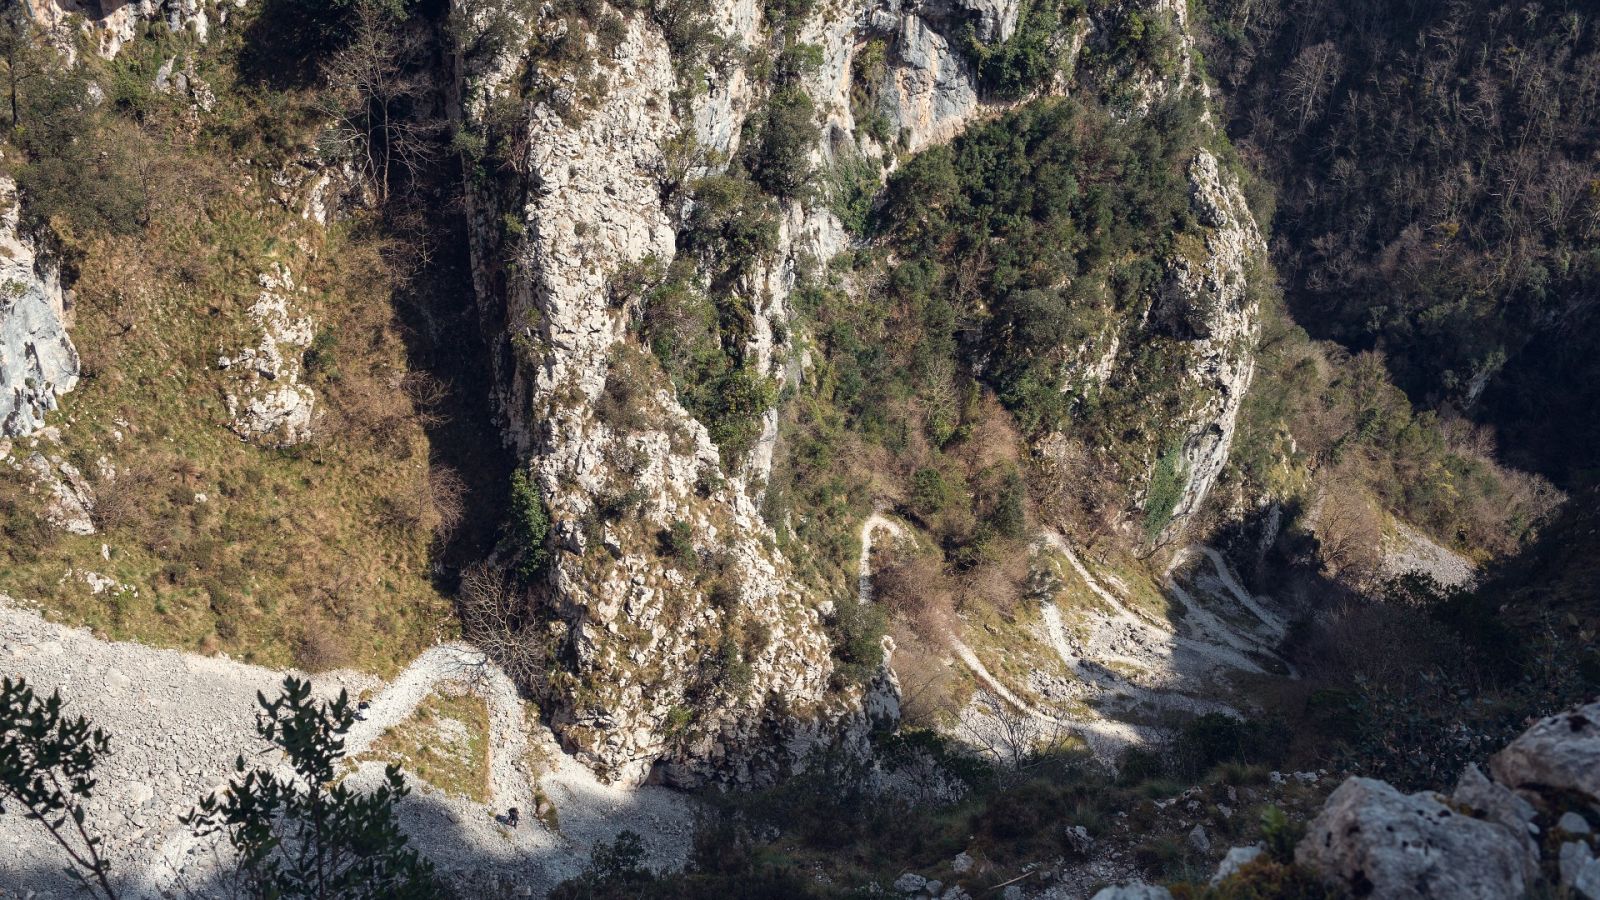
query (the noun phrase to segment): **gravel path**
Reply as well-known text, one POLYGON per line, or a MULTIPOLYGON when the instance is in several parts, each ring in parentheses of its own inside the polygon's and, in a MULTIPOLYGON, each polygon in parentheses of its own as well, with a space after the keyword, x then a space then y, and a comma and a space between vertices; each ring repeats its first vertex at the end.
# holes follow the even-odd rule
MULTIPOLYGON (((198 841, 176 821, 202 794, 225 785, 238 753, 257 766, 282 764, 255 736, 256 692, 275 696, 286 673, 224 659, 97 639, 86 630, 53 624, 19 602, 0 594, 0 657, 5 675, 24 676, 39 691, 59 688, 71 714, 86 716, 113 736, 112 750, 101 766, 99 791, 89 809, 90 821, 107 837, 106 851, 125 897, 151 897, 186 888, 205 896, 217 893, 207 885, 218 860, 210 843, 198 841)), ((644 837, 648 864, 659 869, 681 866, 688 854, 696 811, 691 799, 659 787, 621 788, 600 784, 587 769, 563 755, 543 726, 530 730, 528 710, 509 679, 476 650, 462 643, 431 647, 389 685, 357 672, 326 673, 312 678, 318 696, 372 691, 371 707, 346 737, 348 757, 356 757, 392 726, 404 721, 440 681, 465 682, 486 695, 490 711, 490 803, 485 805, 417 783, 398 812, 413 843, 463 889, 500 890, 515 896, 539 896, 582 869, 594 845, 629 829, 644 837), (534 779, 556 808, 560 831, 547 830, 533 816, 534 779), (526 812, 520 829, 505 828, 495 817, 513 805, 526 812), (532 772, 535 745, 551 763, 544 772, 532 772)), ((0 896, 75 896, 72 884, 60 874, 61 855, 38 824, 11 813, 0 815, 0 896)), ((367 760, 349 778, 358 788, 377 784, 383 764, 367 760)))
MULTIPOLYGON (((1076 612, 1085 637, 1072 632, 1054 598, 1041 603, 1042 635, 1074 677, 1032 678, 1030 686, 1043 696, 1044 705, 1027 700, 993 674, 957 634, 948 636, 953 657, 976 677, 985 693, 1034 720, 1043 734, 1068 732, 1080 735, 1100 758, 1113 759, 1127 746, 1148 741, 1158 729, 1127 720, 1149 720, 1167 712, 1196 713, 1230 709, 1219 697, 1226 695, 1230 673, 1263 673, 1261 660, 1273 657, 1272 646, 1285 630, 1284 619, 1242 588, 1218 552, 1199 547, 1214 571, 1192 581, 1202 600, 1174 578, 1174 572, 1190 554, 1180 554, 1166 574, 1167 594, 1185 610, 1180 623, 1158 623, 1133 608, 1096 578, 1061 535, 1047 531, 1041 539, 1044 546, 1059 553, 1103 606, 1076 612), (1067 705, 1080 708, 1090 702, 1103 713, 1102 717, 1063 712, 1067 705), (1144 672, 1136 682, 1124 672, 1144 672)), ((875 538, 885 532, 900 541, 909 537, 907 528, 878 512, 862 521, 857 600, 871 602, 871 555, 875 538)), ((975 722, 993 714, 976 703, 963 712, 963 728, 973 730, 975 722)))

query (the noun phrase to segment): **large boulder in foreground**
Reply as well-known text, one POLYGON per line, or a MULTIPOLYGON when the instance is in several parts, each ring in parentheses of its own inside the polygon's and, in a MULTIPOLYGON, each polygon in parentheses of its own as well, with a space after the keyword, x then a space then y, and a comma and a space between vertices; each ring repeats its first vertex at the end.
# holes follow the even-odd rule
POLYGON ((1540 720, 1489 761, 1490 770, 1497 781, 1509 788, 1532 791, 1573 791, 1600 802, 1600 700, 1592 703, 1540 720))
POLYGON ((1522 896, 1537 872, 1520 836, 1501 824, 1469 817, 1446 806, 1438 795, 1426 792, 1406 796, 1385 782, 1352 776, 1332 794, 1296 850, 1296 863, 1347 885, 1356 895, 1409 900, 1436 898, 1495 900, 1522 896))

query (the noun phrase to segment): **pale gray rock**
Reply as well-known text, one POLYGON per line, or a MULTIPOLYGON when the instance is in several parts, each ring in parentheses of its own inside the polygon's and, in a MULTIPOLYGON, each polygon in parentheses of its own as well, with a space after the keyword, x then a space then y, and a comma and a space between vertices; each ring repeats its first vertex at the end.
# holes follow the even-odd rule
POLYGON ((1227 462, 1239 412, 1254 374, 1254 346, 1259 310, 1246 285, 1252 264, 1265 256, 1266 246, 1235 177, 1221 169, 1214 154, 1202 149, 1190 164, 1191 204, 1209 229, 1205 239, 1205 253, 1200 259, 1174 258, 1171 262, 1164 297, 1186 309, 1184 335, 1193 338, 1190 376, 1202 390, 1203 402, 1186 416, 1187 434, 1181 452, 1185 483, 1166 533, 1177 533, 1198 510, 1227 462))
POLYGON ((1560 884, 1584 900, 1600 900, 1600 859, 1596 858, 1594 851, 1585 843, 1577 841, 1562 843, 1559 851, 1558 866, 1560 884))
POLYGON ((1587 821, 1577 813, 1570 810, 1562 814, 1556 824, 1557 828, 1572 835, 1586 835, 1590 833, 1591 829, 1587 821))
POLYGON ((1452 810, 1431 792, 1405 796, 1385 782, 1352 776, 1332 794, 1296 849, 1296 862, 1350 887, 1354 892, 1401 900, 1421 900, 1425 898, 1500 898, 1521 896, 1537 872, 1522 843, 1522 836, 1501 825, 1468 817, 1452 810))
POLYGON ((69 320, 67 293, 62 288, 56 267, 40 258, 36 244, 19 231, 20 205, 14 181, 0 176, 0 438, 25 436, 43 427, 45 414, 57 407, 59 396, 73 389, 79 378, 80 360, 67 331, 69 320))
POLYGON ((1187 841, 1191 849, 1200 854, 1209 854, 1211 850, 1211 843, 1210 838, 1202 824, 1196 824, 1188 834, 1187 841))
POLYGON ((227 21, 230 9, 242 8, 248 0, 127 0, 123 2, 104 2, 100 0, 28 0, 35 20, 53 32, 76 21, 99 55, 108 59, 115 57, 123 47, 136 40, 146 22, 162 22, 173 32, 188 31, 202 44, 209 39, 214 23, 220 25, 227 21))
POLYGON ((951 870, 957 874, 964 874, 968 872, 973 868, 974 862, 973 858, 967 852, 963 851, 953 858, 951 865, 951 870))
POLYGON ((1521 836, 1525 851, 1536 861, 1539 849, 1533 835, 1538 830, 1533 823, 1538 813, 1529 801, 1503 786, 1488 779, 1476 765, 1469 763, 1450 798, 1457 804, 1463 805, 1479 813, 1488 820, 1504 826, 1513 833, 1521 836))
POLYGON ((1592 802, 1600 802, 1600 700, 1575 709, 1542 719, 1490 760, 1490 769, 1496 780, 1510 788, 1522 790, 1570 790, 1586 796, 1592 802))
POLYGON ((1264 851, 1260 846, 1232 847, 1220 862, 1216 871, 1209 881, 1210 885, 1215 885, 1233 875, 1246 865, 1261 857, 1264 851))
POLYGON ((315 326, 311 318, 297 315, 294 303, 298 293, 290 270, 282 264, 276 264, 271 271, 259 275, 260 294, 248 313, 261 334, 257 345, 218 359, 218 368, 229 373, 234 387, 225 397, 230 417, 229 427, 244 440, 280 448, 303 443, 311 438, 314 423, 316 392, 300 382, 303 356, 314 340, 315 326))
POLYGON ((43 517, 53 527, 78 535, 91 535, 97 532, 92 517, 94 506, 94 492, 92 487, 75 466, 58 457, 47 458, 43 453, 34 452, 24 461, 23 466, 33 477, 36 487, 47 494, 43 517))
POLYGON ((1094 895, 1093 900, 1172 900, 1172 894, 1165 887, 1137 882, 1104 888, 1094 895))
POLYGON ((975 17, 975 32, 979 40, 989 43, 1002 43, 1012 37, 1016 29, 1022 4, 1020 0, 961 0, 962 8, 975 17))
POLYGON ((928 884, 928 880, 923 876, 915 873, 907 872, 898 877, 893 884, 893 888, 900 893, 909 894, 914 894, 922 892, 928 884))

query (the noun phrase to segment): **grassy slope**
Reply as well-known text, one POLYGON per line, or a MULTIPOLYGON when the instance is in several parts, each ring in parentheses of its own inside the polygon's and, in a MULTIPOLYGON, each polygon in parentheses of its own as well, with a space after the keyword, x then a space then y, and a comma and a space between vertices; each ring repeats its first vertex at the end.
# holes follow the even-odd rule
MULTIPOLYGON (((39 601, 53 612, 113 637, 227 653, 269 665, 354 665, 387 673, 401 667, 446 621, 448 606, 429 581, 428 444, 418 411, 398 388, 406 374, 406 349, 392 311, 389 270, 363 217, 323 229, 282 207, 271 179, 284 158, 308 150, 315 137, 308 92, 271 89, 235 81, 238 30, 204 51, 157 30, 95 74, 116 103, 96 139, 137 142, 149 171, 158 172, 148 224, 131 234, 75 233, 69 251, 78 270, 75 340, 85 360, 85 377, 51 422, 62 429, 61 453, 88 474, 105 462, 119 473, 114 487, 127 511, 94 537, 53 536, 20 524, 0 555, 0 590, 39 601), (309 376, 324 417, 316 443, 277 452, 244 443, 226 428, 225 380, 214 359, 256 343, 246 312, 259 293, 256 277, 275 263, 285 264, 304 288, 301 307, 333 341, 332 361, 309 376), (165 56, 190 52, 221 100, 212 113, 190 114, 187 102, 142 90, 165 56), (110 601, 67 571, 99 571, 139 590, 110 601)), ((12 519, 34 516, 39 498, 27 498, 8 511, 12 519)))

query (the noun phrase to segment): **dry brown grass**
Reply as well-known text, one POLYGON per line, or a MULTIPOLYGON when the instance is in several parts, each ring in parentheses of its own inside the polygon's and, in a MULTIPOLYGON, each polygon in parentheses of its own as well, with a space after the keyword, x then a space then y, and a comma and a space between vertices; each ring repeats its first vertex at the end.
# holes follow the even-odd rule
POLYGON ((327 622, 315 621, 305 625, 294 645, 295 664, 308 672, 317 673, 349 666, 351 659, 349 648, 341 631, 327 622))
POLYGON ((935 553, 895 553, 888 551, 875 551, 872 585, 874 602, 882 604, 894 618, 904 622, 917 634, 930 643, 941 644, 946 643, 956 621, 955 614, 958 585, 946 570, 941 557, 935 553))

